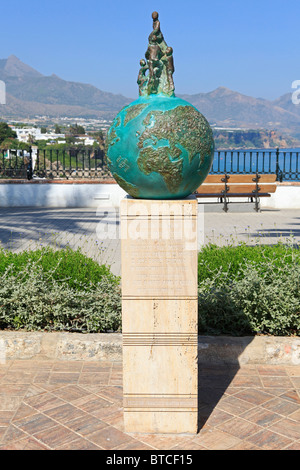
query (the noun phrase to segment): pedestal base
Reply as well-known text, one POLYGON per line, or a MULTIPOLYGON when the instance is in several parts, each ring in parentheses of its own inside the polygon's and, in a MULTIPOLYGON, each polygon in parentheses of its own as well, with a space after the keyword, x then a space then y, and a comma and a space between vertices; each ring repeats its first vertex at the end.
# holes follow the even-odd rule
POLYGON ((124 199, 121 204, 122 299, 124 417, 125 431, 130 432, 159 433, 196 433, 198 416, 197 399, 197 341, 198 337, 197 324, 197 201, 192 197, 183 200, 163 201, 124 199))

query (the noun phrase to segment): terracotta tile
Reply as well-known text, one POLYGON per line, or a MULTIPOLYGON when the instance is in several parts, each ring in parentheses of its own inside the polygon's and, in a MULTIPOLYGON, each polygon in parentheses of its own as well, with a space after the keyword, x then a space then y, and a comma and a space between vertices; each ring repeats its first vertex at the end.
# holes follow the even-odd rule
POLYGON ((300 441, 298 441, 284 448, 284 450, 300 450, 300 441))
POLYGON ((217 406, 219 410, 220 409, 229 413, 233 415, 239 416, 240 414, 245 412, 252 408, 253 408, 253 404, 251 404, 248 402, 235 397, 236 396, 230 396, 222 399, 220 401, 217 406))
POLYGON ((293 376, 292 378, 291 376, 292 385, 293 383, 294 387, 298 389, 299 391, 300 389, 300 377, 293 376))
POLYGON ((42 414, 38 413, 37 414, 30 416, 14 422, 15 426, 29 434, 32 435, 36 433, 44 430, 47 429, 47 430, 55 426, 56 426, 57 423, 48 417, 42 414))
POLYGON ((82 436, 88 436, 88 435, 98 431, 108 426, 108 424, 86 413, 85 414, 85 415, 81 417, 68 421, 65 423, 66 427, 79 434, 82 436))
POLYGON ((2 395, 6 394, 12 396, 24 396, 26 393, 29 387, 28 384, 1 384, 0 391, 2 395))
POLYGON ((112 372, 109 379, 109 385, 111 385, 122 386, 123 382, 123 373, 121 372, 112 372))
POLYGON ((26 417, 31 416, 37 413, 37 411, 33 408, 23 403, 22 403, 15 414, 12 421, 15 421, 20 420, 26 417))
POLYGON ((22 397, 18 396, 12 396, 9 394, 0 394, 0 411, 15 411, 18 409, 22 402, 22 397))
POLYGON ((7 432, 8 426, 1 426, 0 429, 0 443, 2 442, 2 438, 4 437, 6 430, 7 432))
POLYGON ((52 368, 52 372, 67 372, 65 373, 74 372, 81 372, 83 367, 83 362, 76 361, 72 361, 66 360, 68 361, 61 361, 54 363, 53 367, 52 368))
POLYGON ((13 411, 0 411, 0 427, 4 427, 9 425, 10 423, 10 422, 14 416, 15 412, 13 411))
POLYGON ((273 398, 274 397, 270 394, 263 392, 265 391, 254 389, 245 389, 235 394, 235 398, 236 397, 240 398, 255 405, 259 405, 273 398))
POLYGON ((122 404, 123 402, 123 391, 122 387, 116 386, 109 386, 105 387, 102 387, 97 390, 95 390, 95 393, 100 396, 106 398, 111 401, 118 404, 122 404))
POLYGON ((37 439, 48 446, 52 449, 57 449, 57 447, 69 444, 77 439, 78 439, 78 435, 73 432, 65 427, 60 425, 56 425, 56 426, 46 430, 39 432, 35 434, 36 439, 37 439))
POLYGON ((271 426, 269 429, 273 431, 281 434, 287 437, 295 440, 299 440, 300 438, 300 429, 299 422, 293 420, 288 418, 284 418, 271 426))
POLYGON ((290 415, 289 414, 289 418, 294 420, 300 422, 300 407, 298 410, 290 415))
POLYGON ((201 428, 204 425, 217 426, 217 425, 227 421, 233 417, 233 415, 221 410, 217 408, 216 408, 212 410, 211 407, 204 407, 206 408, 201 408, 199 411, 199 424, 201 428))
POLYGON ((259 365, 258 367, 257 365, 257 370, 260 375, 269 376, 286 376, 287 374, 285 367, 278 365, 259 365))
POLYGON ((103 408, 99 408, 98 411, 93 411, 93 415, 102 420, 106 422, 107 417, 108 417, 115 414, 116 413, 118 413, 123 410, 122 409, 121 407, 114 404, 111 405, 103 408))
POLYGON ((262 390, 267 393, 274 396, 274 397, 278 397, 283 394, 287 392, 287 389, 285 388, 274 387, 270 388, 266 387, 262 390))
POLYGON ((297 365, 293 366, 286 366, 286 371, 289 376, 295 376, 300 377, 300 365, 296 366, 297 365))
POLYGON ((109 407, 113 404, 111 402, 103 398, 99 397, 95 395, 89 395, 87 396, 79 399, 73 402, 74 405, 79 408, 85 411, 94 415, 98 413, 101 408, 109 407))
POLYGON ((49 409, 51 410, 44 411, 45 414, 54 420, 60 423, 61 424, 63 424, 74 419, 81 418, 85 416, 86 414, 85 412, 75 407, 68 403, 67 403, 60 406, 53 408, 49 409))
POLYGON ((39 370, 34 378, 33 383, 40 384, 48 383, 51 373, 51 371, 49 370, 41 370, 40 372, 39 370))
POLYGON ((253 450, 258 451, 256 450, 261 450, 260 448, 251 443, 246 441, 243 441, 239 443, 230 448, 231 451, 236 450, 249 450, 247 451, 253 450))
POLYGON ((291 380, 288 376, 278 376, 280 377, 274 376, 261 376, 261 380, 263 384, 264 387, 269 388, 275 387, 280 388, 286 389, 286 388, 290 389, 293 388, 293 384, 291 380))
POLYGON ((29 397, 38 395, 42 393, 44 393, 45 390, 39 386, 31 384, 28 388, 26 392, 25 397, 29 397))
POLYGON ((80 376, 80 372, 51 372, 48 382, 50 384, 76 384, 78 381, 80 376))
POLYGON ((102 361, 101 362, 89 363, 84 363, 83 365, 82 372, 85 373, 110 372, 113 366, 112 367, 112 362, 108 362, 102 361))
POLYGON ((193 440, 198 444, 210 450, 226 450, 241 443, 240 439, 239 439, 234 436, 214 428, 213 430, 208 430, 204 433, 201 431, 199 435, 193 440))
POLYGON ((241 375, 237 377, 234 377, 230 384, 231 387, 253 387, 258 388, 262 387, 262 383, 259 377, 258 376, 246 375, 241 375))
POLYGON ((2 383, 11 384, 30 384, 35 376, 36 375, 36 371, 29 372, 27 371, 15 371, 9 370, 2 379, 2 383))
POLYGON ((191 440, 176 446, 169 450, 175 451, 180 450, 202 450, 206 450, 208 449, 204 447, 191 440))
POLYGON ((162 435, 148 434, 136 434, 130 433, 131 436, 148 445, 156 449, 163 450, 168 450, 176 446, 183 446, 187 442, 194 440, 192 435, 182 435, 166 434, 162 435))
POLYGON ((96 450, 103 450, 102 448, 98 446, 83 438, 78 437, 78 438, 74 440, 63 445, 57 447, 56 450, 80 450, 84 451, 85 450, 89 451, 96 450))
POLYGON ((82 372, 79 379, 78 383, 81 384, 103 385, 108 385, 110 374, 110 372, 98 372, 92 373, 94 372, 87 372, 89 373, 82 372))
POLYGON ((290 401, 299 405, 300 405, 300 398, 299 393, 295 390, 290 390, 288 391, 287 391, 281 395, 280 396, 280 397, 290 401))
POLYGON ((40 411, 45 411, 47 410, 58 406, 64 404, 64 401, 61 400, 51 393, 46 392, 41 394, 31 397, 24 399, 24 403, 40 411))
POLYGON ((153 447, 150 446, 137 440, 133 440, 128 443, 118 446, 118 450, 153 450, 153 447))
POLYGON ((1 442, 2 444, 6 444, 11 442, 19 440, 23 438, 28 437, 22 430, 17 427, 13 425, 9 425, 5 433, 2 437, 1 442))
POLYGON ((84 397, 90 394, 91 393, 87 391, 83 388, 76 385, 67 385, 58 389, 53 392, 57 397, 72 403, 72 402, 84 397))
POLYGON ((31 370, 35 371, 44 370, 50 370, 53 366, 53 361, 42 361, 36 360, 38 361, 32 360, 15 360, 11 366, 11 370, 22 370, 22 371, 26 370, 30 371, 31 370))
POLYGON ((124 432, 124 419, 123 410, 120 410, 115 413, 111 414, 110 415, 103 418, 103 421, 108 424, 115 427, 121 431, 124 432))
POLYGON ((261 406, 276 413, 285 416, 287 416, 292 413, 298 410, 300 406, 288 400, 283 399, 279 397, 280 398, 275 398, 266 403, 265 403, 261 406))
POLYGON ((10 450, 24 450, 25 447, 27 443, 28 439, 24 438, 26 439, 17 440, 17 441, 2 445, 0 445, 0 451, 10 450))
POLYGON ((283 418, 279 415, 278 414, 263 408, 259 407, 256 407, 252 409, 241 415, 241 417, 258 425, 258 426, 267 427, 283 418))
POLYGON ((133 441, 133 438, 126 434, 110 426, 108 426, 101 430, 91 434, 88 436, 88 440, 101 447, 106 450, 116 449, 120 446, 133 441))
POLYGON ((218 425, 218 429, 225 432, 229 434, 231 434, 240 439, 243 439, 256 433, 261 429, 257 424, 253 423, 252 423, 241 418, 233 418, 225 423, 218 425))
POLYGON ((49 450, 49 448, 45 445, 39 442, 33 438, 29 438, 26 440, 26 444, 23 450, 49 450))
POLYGON ((248 441, 261 448, 268 450, 280 450, 293 442, 290 439, 286 438, 279 434, 275 433, 268 429, 264 429, 256 434, 247 438, 248 441))

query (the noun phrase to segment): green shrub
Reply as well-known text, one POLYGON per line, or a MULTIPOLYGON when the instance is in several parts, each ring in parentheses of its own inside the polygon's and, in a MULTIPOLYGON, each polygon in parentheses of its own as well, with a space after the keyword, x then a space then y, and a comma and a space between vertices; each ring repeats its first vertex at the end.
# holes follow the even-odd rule
POLYGON ((50 250, 12 254, 2 252, 2 258, 0 262, 2 273, 0 277, 0 329, 55 330, 90 332, 105 332, 109 330, 118 331, 121 325, 121 297, 119 279, 110 272, 109 268, 97 265, 94 261, 77 252, 68 249, 57 252, 50 250), (2 263, 4 259, 6 265, 4 272, 2 263))
POLYGON ((9 266, 11 274, 23 273, 29 263, 33 263, 37 266, 40 266, 43 272, 52 274, 53 279, 66 282, 68 286, 77 289, 82 289, 89 285, 99 282, 103 276, 108 277, 112 283, 118 283, 120 279, 112 274, 109 267, 105 265, 101 265, 92 259, 86 256, 78 249, 75 251, 69 248, 55 250, 49 247, 36 250, 30 250, 16 253, 6 250, 0 250, 0 275, 4 273, 9 266))
POLYGON ((247 246, 219 248, 211 245, 203 249, 199 255, 199 333, 206 334, 252 335, 259 333, 277 335, 299 335, 300 331, 300 261, 299 252, 296 247, 279 244, 275 246, 265 246, 251 247, 247 246))

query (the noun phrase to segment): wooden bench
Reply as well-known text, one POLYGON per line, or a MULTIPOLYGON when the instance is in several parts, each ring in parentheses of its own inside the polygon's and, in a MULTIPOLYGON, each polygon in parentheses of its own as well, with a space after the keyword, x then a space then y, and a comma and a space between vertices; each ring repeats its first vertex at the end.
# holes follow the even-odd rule
POLYGON ((255 204, 255 210, 259 212, 259 201, 261 197, 270 197, 276 190, 276 174, 260 174, 226 174, 216 175, 210 174, 196 191, 194 194, 198 198, 217 198, 219 202, 223 203, 223 209, 226 213, 228 210, 229 198, 248 198, 247 202, 251 202, 255 204))

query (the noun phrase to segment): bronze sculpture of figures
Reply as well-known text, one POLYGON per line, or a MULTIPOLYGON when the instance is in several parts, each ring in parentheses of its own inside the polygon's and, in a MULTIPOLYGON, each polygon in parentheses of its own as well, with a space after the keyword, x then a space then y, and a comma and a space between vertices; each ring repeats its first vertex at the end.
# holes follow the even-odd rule
POLYGON ((141 67, 139 73, 137 82, 139 86, 139 96, 146 95, 163 93, 169 96, 173 96, 175 87, 174 86, 173 75, 174 71, 173 50, 172 48, 167 46, 160 28, 160 23, 157 12, 152 12, 153 26, 153 30, 149 36, 149 44, 145 56, 147 63, 143 58, 140 62, 141 67))

